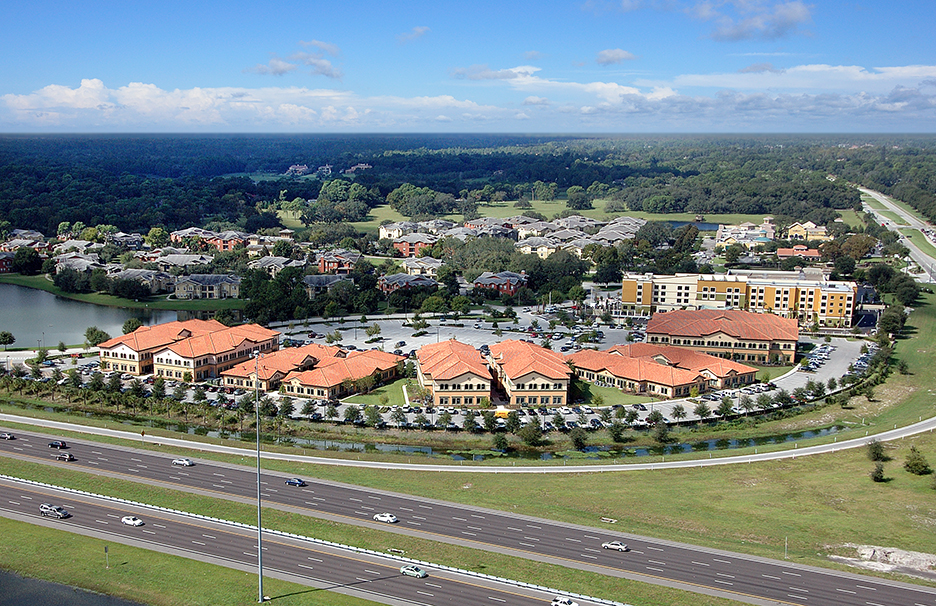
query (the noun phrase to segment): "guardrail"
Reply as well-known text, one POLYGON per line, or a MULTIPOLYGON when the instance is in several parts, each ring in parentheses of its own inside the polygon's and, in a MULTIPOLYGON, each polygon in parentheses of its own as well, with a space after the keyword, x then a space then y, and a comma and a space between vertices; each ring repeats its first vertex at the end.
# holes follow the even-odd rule
MULTIPOLYGON (((423 561, 403 557, 399 555, 377 551, 271 529, 263 529, 263 533, 311 543, 392 560, 407 564, 415 564, 439 570, 557 595, 562 595, 605 606, 633 606, 621 602, 572 593, 530 583, 423 561)), ((89 492, 1 474, 0 479, 61 491, 77 495, 87 496, 111 502, 157 511, 165 512, 190 518, 256 531, 257 526, 202 515, 89 492)), ((404 553, 401 550, 391 549, 387 551, 404 553)))

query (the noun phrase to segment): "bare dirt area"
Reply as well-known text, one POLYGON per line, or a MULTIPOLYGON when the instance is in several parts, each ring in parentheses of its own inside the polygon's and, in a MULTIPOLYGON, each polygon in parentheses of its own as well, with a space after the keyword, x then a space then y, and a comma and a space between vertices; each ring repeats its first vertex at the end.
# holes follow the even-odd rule
POLYGON ((903 574, 929 580, 936 581, 936 554, 908 551, 895 548, 869 545, 843 544, 840 550, 844 553, 850 553, 854 555, 829 555, 831 560, 867 570, 903 574))

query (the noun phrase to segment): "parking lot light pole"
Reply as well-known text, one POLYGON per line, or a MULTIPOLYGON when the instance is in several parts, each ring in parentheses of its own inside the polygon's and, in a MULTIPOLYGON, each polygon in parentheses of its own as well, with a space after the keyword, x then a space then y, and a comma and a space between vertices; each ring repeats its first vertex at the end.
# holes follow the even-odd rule
POLYGON ((260 442, 260 424, 259 401, 259 360, 261 356, 259 350, 254 350, 255 366, 255 382, 254 380, 255 394, 256 432, 257 487, 257 518, 258 540, 258 603, 264 602, 263 585, 262 554, 262 534, 261 511, 261 465, 260 442))

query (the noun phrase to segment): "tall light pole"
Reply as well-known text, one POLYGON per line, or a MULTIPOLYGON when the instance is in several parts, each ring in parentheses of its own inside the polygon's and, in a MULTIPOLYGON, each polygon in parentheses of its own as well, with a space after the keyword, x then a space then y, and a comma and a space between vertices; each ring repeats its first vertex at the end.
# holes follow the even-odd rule
POLYGON ((255 366, 255 402, 256 424, 256 450, 257 472, 257 518, 258 540, 258 603, 264 602, 263 585, 262 554, 262 534, 261 511, 261 467, 260 444, 260 424, 259 401, 259 360, 261 356, 259 350, 254 350, 255 366))

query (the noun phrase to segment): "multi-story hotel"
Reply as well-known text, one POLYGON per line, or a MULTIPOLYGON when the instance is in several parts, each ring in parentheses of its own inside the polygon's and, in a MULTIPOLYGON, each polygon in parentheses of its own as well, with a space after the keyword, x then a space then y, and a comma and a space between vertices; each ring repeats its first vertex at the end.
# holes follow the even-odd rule
POLYGON ((853 282, 833 281, 820 271, 807 269, 802 271, 731 270, 725 274, 678 274, 674 275, 628 274, 623 277, 621 312, 626 315, 649 315, 656 312, 684 309, 736 309, 773 314, 795 319, 804 324, 816 324, 823 326, 851 327, 857 296, 857 284, 853 282))

